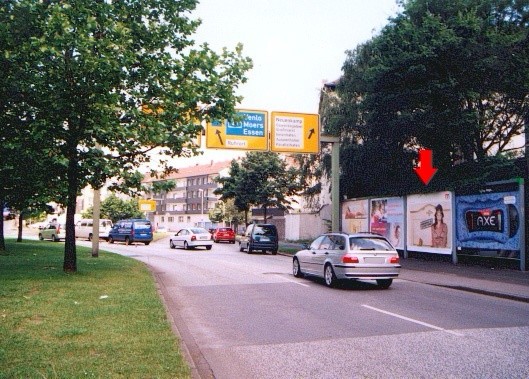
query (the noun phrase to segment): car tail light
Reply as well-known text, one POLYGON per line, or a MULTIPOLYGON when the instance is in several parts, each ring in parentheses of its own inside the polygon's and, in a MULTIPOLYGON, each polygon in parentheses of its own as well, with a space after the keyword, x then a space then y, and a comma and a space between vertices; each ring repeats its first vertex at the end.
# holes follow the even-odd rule
POLYGON ((399 263, 400 259, 398 256, 394 256, 396 257, 390 257, 389 262, 389 263, 394 264, 395 264, 399 263))
POLYGON ((56 229, 57 234, 60 234, 60 226, 57 226, 56 229))
POLYGON ((359 263, 359 258, 355 256, 345 255, 342 258, 342 263, 359 263))
POLYGON ((191 236, 191 241, 195 241, 196 240, 196 236, 194 235, 191 236))

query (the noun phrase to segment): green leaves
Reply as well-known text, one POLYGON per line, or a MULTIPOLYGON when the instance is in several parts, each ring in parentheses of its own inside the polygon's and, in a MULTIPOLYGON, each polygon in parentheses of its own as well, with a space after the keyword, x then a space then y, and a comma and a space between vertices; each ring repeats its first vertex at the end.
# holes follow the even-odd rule
POLYGON ((299 171, 293 167, 287 167, 287 163, 278 154, 271 152, 248 152, 240 162, 232 161, 229 177, 216 178, 221 187, 214 192, 221 195, 221 200, 233 199, 236 207, 240 210, 250 210, 251 206, 259 206, 265 208, 275 207, 288 210, 294 200, 292 197, 300 194, 303 188, 299 171))
POLYGON ((352 197, 413 191, 418 190, 415 178, 409 175, 417 150, 422 147, 434 149, 435 165, 441 169, 431 185, 447 184, 454 165, 462 161, 484 163, 488 156, 504 154, 512 142, 524 132, 524 121, 527 117, 529 86, 529 66, 519 62, 526 62, 529 55, 528 34, 529 9, 525 1, 455 0, 448 2, 434 2, 423 0, 403 1, 403 12, 392 19, 379 35, 349 53, 344 66, 344 74, 337 86, 338 101, 326 103, 321 117, 327 119, 326 130, 332 133, 340 133, 345 142, 342 151, 342 166, 355 165, 344 169, 343 181, 345 194, 352 197), (364 172, 368 166, 370 173, 364 172))
MULTIPOLYGON (((4 50, 0 57, 2 67, 10 68, 1 73, 0 116, 0 138, 13 138, 46 167, 53 167, 53 176, 62 179, 47 186, 52 194, 59 194, 57 201, 73 206, 76 200, 71 198, 87 185, 98 188, 109 179, 115 180, 115 188, 123 187, 123 183, 139 188, 140 182, 134 171, 149 160, 150 151, 159 148, 170 157, 198 152, 185 148, 199 130, 194 124, 210 117, 229 118, 240 98, 234 93, 238 85, 246 80, 245 74, 251 67, 251 60, 243 56, 240 45, 233 51, 224 50, 219 54, 204 46, 195 48, 191 37, 200 22, 188 18, 198 1, 192 0, 95 1, 89 0, 58 1, 11 0, 3 2, 0 11, 0 41, 4 50), (9 131, 16 126, 26 132, 24 138, 9 131), (141 107, 150 103, 156 111, 147 113, 141 107)), ((0 161, 9 153, 0 147, 0 161)), ((76 209, 68 209, 72 216, 76 209)))

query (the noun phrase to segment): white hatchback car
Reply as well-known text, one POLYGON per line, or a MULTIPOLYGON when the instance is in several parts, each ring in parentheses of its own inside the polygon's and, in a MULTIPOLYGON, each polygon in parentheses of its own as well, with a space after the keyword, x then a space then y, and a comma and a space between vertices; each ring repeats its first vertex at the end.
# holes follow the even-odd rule
POLYGON ((191 227, 179 230, 175 235, 170 237, 170 248, 182 247, 185 249, 190 249, 202 246, 209 250, 212 248, 213 242, 211 234, 208 230, 198 227, 191 227))
POLYGON ((294 276, 312 275, 324 278, 326 285, 332 287, 340 280, 355 280, 362 279, 375 280, 380 288, 388 288, 392 283, 393 279, 398 276, 400 267, 398 252, 385 238, 377 234, 361 233, 356 234, 336 233, 328 233, 320 236, 302 250, 297 252, 293 258, 293 272, 294 276))

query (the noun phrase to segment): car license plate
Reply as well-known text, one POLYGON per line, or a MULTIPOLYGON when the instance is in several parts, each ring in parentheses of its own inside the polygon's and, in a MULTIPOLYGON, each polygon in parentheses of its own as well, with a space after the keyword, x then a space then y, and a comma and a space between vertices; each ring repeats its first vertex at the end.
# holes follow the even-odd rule
POLYGON ((269 242, 270 240, 270 238, 268 237, 262 236, 260 239, 260 241, 265 242, 269 242))
POLYGON ((365 259, 364 257, 364 262, 367 263, 374 264, 378 264, 385 263, 385 257, 366 257, 365 259))
POLYGON ((199 239, 201 240, 205 240, 210 239, 206 236, 200 236, 199 239))

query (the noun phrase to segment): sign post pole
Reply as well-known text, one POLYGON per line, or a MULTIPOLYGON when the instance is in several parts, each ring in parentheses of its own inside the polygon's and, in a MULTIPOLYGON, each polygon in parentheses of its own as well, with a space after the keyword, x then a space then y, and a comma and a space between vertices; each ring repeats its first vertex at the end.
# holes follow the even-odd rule
POLYGON ((332 206, 331 219, 332 231, 337 232, 341 230, 340 225, 340 199, 339 195, 340 181, 339 156, 340 156, 340 141, 339 137, 324 136, 320 136, 320 141, 323 143, 332 143, 331 164, 331 186, 332 184, 331 193, 332 206))

